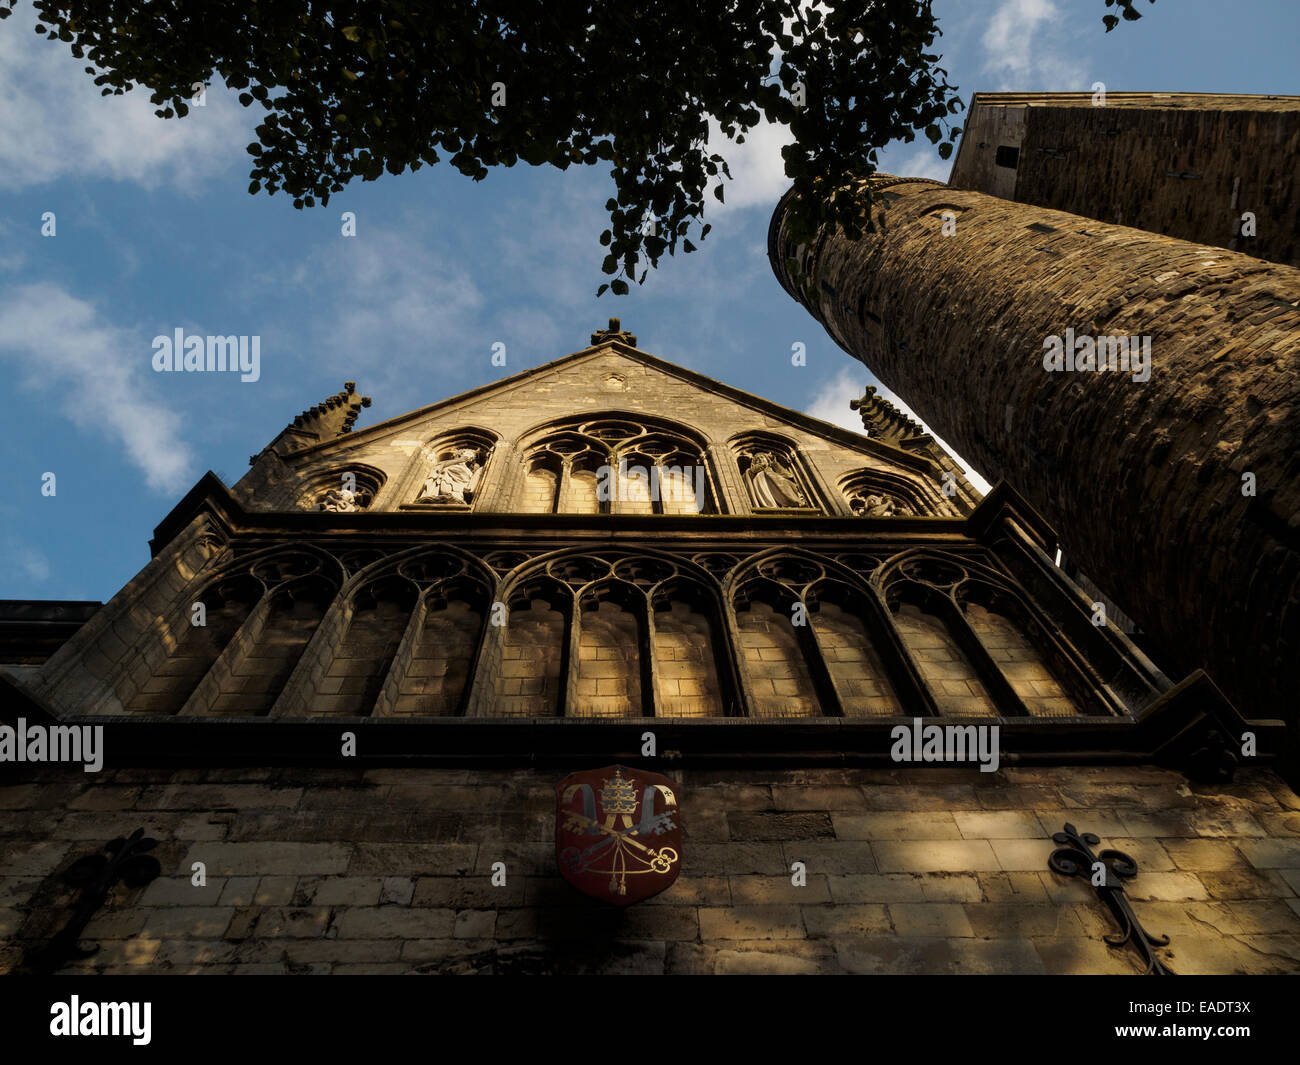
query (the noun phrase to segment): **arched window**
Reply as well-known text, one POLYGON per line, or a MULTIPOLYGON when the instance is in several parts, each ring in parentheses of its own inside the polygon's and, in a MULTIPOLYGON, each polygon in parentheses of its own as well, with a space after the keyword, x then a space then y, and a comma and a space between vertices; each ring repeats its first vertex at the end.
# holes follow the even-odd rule
POLYGON ((614 551, 560 554, 531 564, 513 580, 508 625, 490 631, 480 670, 494 694, 491 705, 470 712, 491 716, 562 716, 574 718, 709 717, 736 714, 739 703, 717 587, 708 573, 693 563, 655 553, 614 551))
POLYGON ((305 649, 324 617, 337 592, 337 584, 319 574, 290 581, 272 590, 265 602, 266 610, 258 631, 252 634, 234 662, 219 694, 212 702, 210 713, 246 716, 262 716, 268 714, 278 699, 305 649))
POLYGON ((937 491, 917 481, 892 471, 877 469, 861 469, 840 479, 840 488, 853 513, 865 517, 955 516, 957 512, 937 491))
POLYGON ((560 484, 563 476, 564 465, 559 457, 546 451, 542 451, 529 458, 523 494, 518 509, 525 513, 553 513, 557 511, 560 484))
POLYGON ((842 713, 847 717, 881 717, 904 716, 906 709, 890 675, 898 670, 887 665, 888 644, 875 621, 877 611, 864 592, 832 579, 823 579, 812 585, 807 593, 810 621, 837 695, 842 713))
POLYGON ((584 588, 579 599, 578 650, 573 692, 572 717, 643 717, 643 649, 645 645, 644 597, 634 588, 614 579, 584 588))
POLYGON ((1029 618, 1022 604, 1015 598, 989 585, 971 583, 964 586, 961 605, 970 626, 997 668, 1032 716, 1039 717, 1070 717, 1086 713, 1067 691, 1059 680, 1071 672, 1050 662, 1041 628, 1029 618))
POLYGON ((620 415, 569 419, 529 434, 522 445, 524 479, 520 508, 528 513, 542 510, 553 497, 553 513, 681 514, 716 512, 718 495, 706 464, 704 443, 685 430, 658 420, 634 419, 620 415))
POLYGON ((652 595, 653 663, 657 717, 723 717, 727 712, 726 665, 720 621, 712 598, 699 582, 679 578, 662 581, 652 595))
POLYGON ((353 464, 333 468, 315 473, 305 478, 297 503, 302 509, 343 513, 362 511, 371 508, 386 478, 382 471, 367 465, 353 464))
POLYGON ((176 638, 169 648, 166 659, 155 669, 140 689, 124 701, 125 709, 132 712, 163 714, 177 713, 217 661, 263 594, 262 584, 246 572, 216 581, 192 604, 186 604, 184 614, 176 623, 176 638))
POLYGON ((417 602, 375 711, 379 716, 457 716, 466 712, 475 662, 486 616, 491 607, 492 578, 480 567, 457 555, 435 551, 405 557, 396 565, 396 573, 411 585, 417 602))
POLYGON ((410 582, 394 574, 371 582, 352 593, 346 631, 333 651, 323 676, 317 684, 310 710, 311 716, 369 716, 373 710, 411 616, 417 592, 410 582))
POLYGON ((742 668, 746 676, 751 696, 751 716, 757 718, 798 718, 823 716, 799 635, 792 623, 792 615, 780 594, 765 598, 761 589, 749 588, 735 607, 742 668))
POLYGON ((486 663, 492 700, 484 716, 517 717, 557 717, 563 710, 569 656, 568 652, 573 593, 561 582, 542 575, 519 585, 509 599, 507 624, 496 629, 496 653, 486 663))
POLYGON ((893 621, 918 668, 940 715, 952 717, 996 717, 1000 714, 974 666, 951 629, 944 609, 929 601, 926 595, 910 590, 901 594, 893 604, 893 621))

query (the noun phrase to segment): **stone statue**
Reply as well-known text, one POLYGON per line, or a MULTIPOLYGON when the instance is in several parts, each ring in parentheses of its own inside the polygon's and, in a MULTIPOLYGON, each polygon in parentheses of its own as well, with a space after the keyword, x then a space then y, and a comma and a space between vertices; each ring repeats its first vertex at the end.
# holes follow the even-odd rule
POLYGON ((865 497, 859 497, 853 501, 853 509, 861 516, 874 518, 879 517, 906 516, 911 513, 910 508, 887 495, 872 494, 865 497))
POLYGON ((343 513, 362 511, 367 501, 359 493, 344 489, 329 489, 318 504, 318 510, 343 513))
POLYGON ((472 500, 482 469, 478 452, 472 449, 462 449, 456 451, 448 458, 433 464, 416 502, 446 503, 465 504, 472 500))
POLYGON ((793 473, 773 453, 761 451, 752 454, 747 476, 754 503, 757 507, 776 508, 805 507, 809 504, 793 473))

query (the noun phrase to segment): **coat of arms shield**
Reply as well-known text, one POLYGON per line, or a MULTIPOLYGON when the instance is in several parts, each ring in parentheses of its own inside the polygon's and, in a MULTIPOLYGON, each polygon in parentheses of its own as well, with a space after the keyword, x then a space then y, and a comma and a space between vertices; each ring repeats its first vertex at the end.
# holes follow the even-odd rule
POLYGON ((573 774, 556 785, 557 805, 556 834, 557 861, 562 876, 581 892, 622 907, 658 894, 671 885, 679 874, 682 850, 680 814, 673 783, 661 775, 619 765, 573 774))

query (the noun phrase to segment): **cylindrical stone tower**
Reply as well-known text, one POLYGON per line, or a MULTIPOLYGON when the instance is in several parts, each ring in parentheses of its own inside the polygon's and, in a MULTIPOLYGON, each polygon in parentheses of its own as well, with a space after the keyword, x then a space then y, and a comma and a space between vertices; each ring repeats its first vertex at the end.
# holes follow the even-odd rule
POLYGON ((822 235, 812 246, 793 247, 784 230, 789 192, 774 211, 768 250, 777 277, 845 350, 862 362, 986 477, 1008 480, 1053 523, 1073 560, 1146 629, 1170 669, 1204 668, 1244 714, 1284 716, 1295 729, 1300 692, 1300 359, 1300 270, 1239 254, 917 179, 875 176, 876 214, 885 223, 856 241, 822 235), (1111 339, 1150 337, 1150 360, 1143 368, 1144 341, 1113 343, 1111 339))

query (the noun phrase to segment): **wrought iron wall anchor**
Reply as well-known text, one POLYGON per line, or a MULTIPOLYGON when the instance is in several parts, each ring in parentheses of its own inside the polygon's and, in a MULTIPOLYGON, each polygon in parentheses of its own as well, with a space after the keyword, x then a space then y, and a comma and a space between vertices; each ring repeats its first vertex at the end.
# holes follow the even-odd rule
POLYGON ((1079 833, 1071 823, 1065 823, 1063 832, 1053 834, 1053 841, 1063 845, 1051 854, 1048 865, 1053 871, 1066 876, 1077 876, 1091 883, 1110 910, 1120 929, 1120 933, 1104 935, 1104 940, 1109 946, 1120 947, 1132 941, 1146 964, 1145 975, 1175 975, 1157 956, 1154 948, 1168 946, 1169 936, 1153 937, 1141 926, 1124 892, 1123 880, 1134 878, 1139 870, 1137 864, 1128 854, 1108 848, 1095 855, 1091 848, 1100 842, 1099 836, 1091 833, 1079 833))
POLYGON ((104 904, 113 886, 119 881, 129 887, 140 887, 154 880, 162 872, 158 860, 145 852, 154 848, 158 841, 144 836, 142 827, 125 839, 119 837, 108 842, 101 852, 83 856, 71 865, 62 876, 65 883, 82 889, 67 925, 42 947, 33 951, 25 961, 25 968, 37 973, 53 973, 70 960, 92 956, 100 949, 98 945, 83 948, 79 942, 82 933, 94 915, 104 904))

